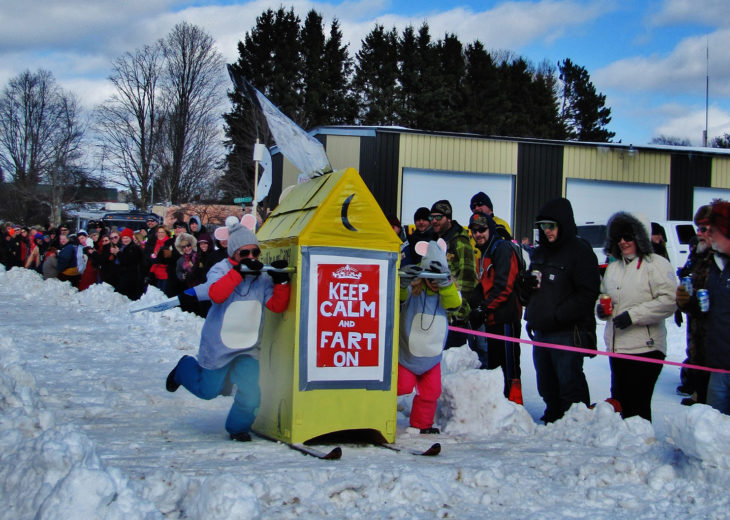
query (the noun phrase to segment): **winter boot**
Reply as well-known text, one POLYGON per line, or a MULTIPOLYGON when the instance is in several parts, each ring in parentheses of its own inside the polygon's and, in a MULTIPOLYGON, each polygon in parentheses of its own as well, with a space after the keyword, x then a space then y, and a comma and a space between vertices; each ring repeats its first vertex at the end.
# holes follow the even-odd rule
POLYGON ((509 391, 508 400, 517 404, 524 405, 523 400, 521 388, 521 381, 518 379, 513 379, 511 382, 509 391))
POLYGON ((182 360, 189 356, 185 355, 178 362, 178 363, 168 375, 166 381, 166 390, 169 392, 175 392, 179 388, 180 384, 175 381, 175 375, 177 367, 182 360))
POLYGON ((613 398, 607 398, 605 401, 613 406, 615 413, 620 413, 622 412, 622 408, 621 404, 617 399, 613 398))
POLYGON ((240 432, 236 433, 231 433, 230 435, 230 439, 235 441, 242 442, 248 442, 252 440, 250 435, 249 432, 240 432))
POLYGON ((421 428, 420 430, 420 434, 440 434, 440 432, 439 428, 434 427, 431 427, 427 428, 421 428))
POLYGON ((175 374, 177 366, 168 374, 166 381, 166 390, 169 392, 175 392, 179 388, 180 384, 175 381, 175 374))

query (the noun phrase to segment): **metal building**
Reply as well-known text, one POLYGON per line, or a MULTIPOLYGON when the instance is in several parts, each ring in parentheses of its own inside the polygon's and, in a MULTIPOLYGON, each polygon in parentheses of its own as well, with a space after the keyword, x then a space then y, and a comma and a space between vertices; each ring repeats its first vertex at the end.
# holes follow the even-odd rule
MULTIPOLYGON (((621 144, 490 137, 472 134, 416 131, 400 127, 327 126, 314 129, 310 133, 322 142, 335 170, 353 166, 357 169, 386 215, 396 215, 405 224, 411 223, 414 211, 420 206, 429 206, 438 199, 449 199, 454 209, 454 219, 465 225, 470 213, 469 202, 473 194, 482 191, 489 195, 494 205, 494 214, 511 223, 514 237, 531 236, 534 218, 540 207, 551 198, 563 196, 571 200, 577 223, 589 221, 604 222, 616 210, 643 212, 650 220, 690 220, 697 207, 717 197, 730 200, 730 150, 652 145, 637 146, 621 144)), ((299 172, 279 154, 274 154, 274 179, 271 195, 277 197, 283 188, 295 184, 299 172)))

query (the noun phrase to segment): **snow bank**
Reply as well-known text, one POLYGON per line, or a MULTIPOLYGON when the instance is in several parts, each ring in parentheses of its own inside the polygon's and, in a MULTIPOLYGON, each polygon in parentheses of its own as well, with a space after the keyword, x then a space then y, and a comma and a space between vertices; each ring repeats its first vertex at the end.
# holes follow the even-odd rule
POLYGON ((668 441, 679 448, 686 454, 701 460, 707 465, 730 470, 730 417, 706 405, 698 404, 683 409, 675 415, 666 418, 668 437, 668 441))
POLYGON ((41 396, 37 391, 34 377, 17 364, 12 353, 15 347, 11 338, 0 338, 0 476, 1 494, 4 498, 0 518, 14 519, 23 518, 54 519, 102 518, 111 519, 140 518, 161 518, 153 504, 136 496, 130 489, 127 481, 118 470, 106 470, 97 455, 92 441, 73 426, 56 426, 53 413, 46 410, 41 396))
POLYGON ((503 388, 504 382, 501 369, 489 370, 470 369, 445 376, 437 421, 445 434, 463 434, 478 437, 486 437, 507 433, 531 434, 535 431, 536 425, 525 408, 510 401, 503 397, 503 388))

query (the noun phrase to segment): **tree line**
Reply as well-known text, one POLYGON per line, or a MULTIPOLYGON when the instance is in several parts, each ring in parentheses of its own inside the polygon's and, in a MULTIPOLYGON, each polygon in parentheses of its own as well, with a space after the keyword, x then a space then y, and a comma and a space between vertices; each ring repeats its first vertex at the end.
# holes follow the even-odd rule
MULTIPOLYGON (((334 19, 327 30, 320 14, 311 9, 302 23, 293 10, 281 7, 275 11, 269 8, 257 18, 255 25, 238 45, 238 59, 234 66, 277 106, 303 128, 337 124, 352 125, 394 125, 421 130, 463 132, 492 135, 607 142, 615 135, 606 128, 611 119, 610 108, 605 106, 605 95, 597 92, 586 69, 566 59, 556 65, 545 62, 535 65, 508 52, 490 52, 479 39, 464 46, 455 34, 445 34, 442 39, 434 39, 426 22, 417 29, 410 25, 401 32, 377 24, 364 38, 360 49, 353 58, 343 40, 338 20, 334 19)), ((269 138, 265 125, 242 92, 230 93, 233 109, 224 116, 227 150, 222 188, 230 195, 250 189, 253 165, 250 160, 252 147, 257 138, 266 143, 269 138)))
MULTIPOLYGON (((49 71, 25 72, 12 79, 0 94, 0 180, 5 188, 0 201, 1 217, 28 220, 39 210, 54 223, 60 221, 62 205, 73 198, 80 187, 116 184, 127 191, 131 202, 144 209, 154 201, 182 202, 195 200, 231 202, 232 198, 253 193, 252 147, 255 141, 272 144, 265 122, 244 94, 229 86, 222 57, 212 37, 199 27, 182 21, 164 38, 121 55, 113 61, 109 78, 114 94, 84 118, 75 95, 60 88, 49 71), (230 105, 226 113, 226 86, 230 105)), ((452 33, 434 39, 427 23, 400 31, 377 24, 362 40, 360 49, 352 57, 337 18, 327 26, 319 13, 311 9, 302 22, 292 9, 265 10, 238 44, 238 60, 232 65, 287 115, 306 130, 320 125, 394 125, 423 130, 462 132, 492 135, 609 142, 615 135, 606 128, 612 118, 603 94, 597 92, 586 69, 566 59, 554 65, 546 62, 536 65, 508 51, 489 51, 479 39, 465 45, 452 33)))

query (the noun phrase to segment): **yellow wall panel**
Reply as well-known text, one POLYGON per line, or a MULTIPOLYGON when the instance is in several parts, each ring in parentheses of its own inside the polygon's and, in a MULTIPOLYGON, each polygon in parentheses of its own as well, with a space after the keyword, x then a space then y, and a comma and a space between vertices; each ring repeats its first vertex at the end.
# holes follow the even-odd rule
POLYGON ((326 139, 327 145, 327 155, 334 171, 350 168, 360 168, 360 146, 361 138, 358 136, 348 136, 328 135, 326 139))
POLYGON ((713 157, 712 162, 711 187, 716 188, 721 188, 730 189, 730 158, 713 157))
POLYGON ((517 158, 518 144, 513 142, 463 137, 454 137, 403 133, 400 137, 399 160, 399 170, 406 168, 416 168, 434 170, 459 171, 481 173, 498 173, 515 175, 517 171, 517 158))
POLYGON ((625 149, 616 149, 608 147, 600 147, 572 146, 566 145, 564 154, 563 173, 564 182, 568 177, 608 181, 646 183, 651 184, 670 184, 670 177, 671 155, 643 150, 629 151, 625 149))

